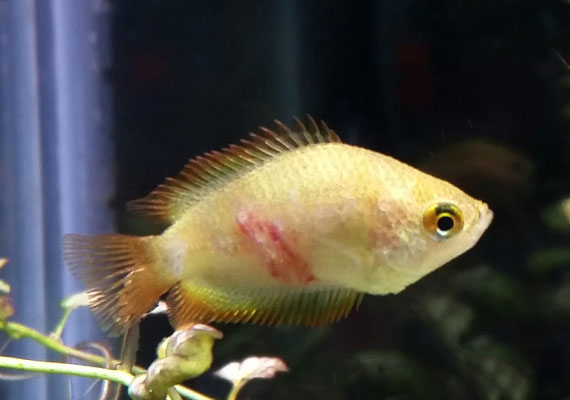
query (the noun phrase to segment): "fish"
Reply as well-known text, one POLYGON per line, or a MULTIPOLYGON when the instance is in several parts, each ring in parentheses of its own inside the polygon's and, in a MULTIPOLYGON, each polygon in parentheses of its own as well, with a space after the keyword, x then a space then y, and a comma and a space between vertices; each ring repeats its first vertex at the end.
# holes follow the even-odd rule
POLYGON ((127 203, 127 209, 137 215, 157 219, 169 225, 161 234, 150 236, 66 234, 63 239, 63 256, 73 275, 86 286, 91 309, 109 335, 122 335, 136 324, 161 298, 166 302, 170 321, 175 329, 188 324, 220 322, 317 326, 327 325, 345 317, 358 306, 365 294, 380 295, 395 294, 474 246, 492 221, 493 213, 487 204, 468 195, 455 186, 381 153, 341 142, 334 130, 308 116, 305 123, 296 118, 291 128, 276 119, 274 130, 263 127, 238 144, 191 159, 177 177, 167 179, 146 197, 127 203))

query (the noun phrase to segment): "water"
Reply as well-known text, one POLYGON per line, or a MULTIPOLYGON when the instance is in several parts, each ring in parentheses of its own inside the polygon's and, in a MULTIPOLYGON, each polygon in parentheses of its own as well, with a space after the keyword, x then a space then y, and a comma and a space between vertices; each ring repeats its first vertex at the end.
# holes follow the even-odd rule
MULTIPOLYGON (((124 203, 147 194, 167 176, 175 175, 190 157, 234 143, 259 126, 309 113, 326 121, 345 141, 388 154, 450 181, 488 203, 496 214, 492 226, 474 249, 396 296, 366 297, 359 311, 337 324, 319 329, 219 325, 226 337, 215 346, 214 367, 252 355, 274 355, 285 359, 291 371, 272 380, 250 383, 241 396, 256 399, 432 398, 445 399, 498 398, 561 398, 569 394, 570 316, 569 297, 570 225, 559 204, 570 195, 570 70, 560 58, 570 60, 570 6, 565 2, 441 2, 429 5, 418 1, 297 1, 264 3, 176 1, 90 1, 80 4, 0 0, 0 255, 12 259, 0 276, 11 283, 17 312, 13 319, 48 333, 59 316, 59 300, 80 288, 62 264, 58 246, 63 232, 147 234, 161 229, 126 214, 124 203)), ((24 382, 0 381, 0 398, 66 398, 68 380, 39 377, 24 382)), ((153 359, 157 342, 171 331, 165 317, 151 317, 143 322, 139 363, 148 365, 153 359)), ((72 318, 63 340, 70 345, 86 340, 105 340, 86 312, 72 318)), ((21 342, 9 345, 7 354, 38 359, 58 359, 41 348, 21 342)), ((208 373, 191 384, 201 391, 222 399, 229 388, 208 373)), ((89 385, 73 380, 74 399, 89 385)))

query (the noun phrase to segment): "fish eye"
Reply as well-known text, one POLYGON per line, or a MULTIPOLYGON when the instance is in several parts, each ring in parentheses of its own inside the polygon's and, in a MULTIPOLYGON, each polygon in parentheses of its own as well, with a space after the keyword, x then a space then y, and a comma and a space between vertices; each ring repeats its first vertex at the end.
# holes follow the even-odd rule
POLYGON ((424 212, 423 221, 424 229, 433 236, 438 239, 447 239, 460 232, 463 226, 463 215, 460 209, 456 205, 449 203, 439 203, 431 206, 424 212))

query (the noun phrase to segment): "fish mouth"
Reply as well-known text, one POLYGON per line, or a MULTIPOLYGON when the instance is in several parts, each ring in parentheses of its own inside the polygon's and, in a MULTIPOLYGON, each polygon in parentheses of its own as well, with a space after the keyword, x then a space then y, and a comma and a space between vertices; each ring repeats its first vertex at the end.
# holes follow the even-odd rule
POLYGON ((479 220, 477 224, 477 229, 480 235, 482 235, 484 231, 488 228, 491 223, 493 219, 494 215, 493 211, 490 209, 486 203, 481 202, 478 206, 479 220))

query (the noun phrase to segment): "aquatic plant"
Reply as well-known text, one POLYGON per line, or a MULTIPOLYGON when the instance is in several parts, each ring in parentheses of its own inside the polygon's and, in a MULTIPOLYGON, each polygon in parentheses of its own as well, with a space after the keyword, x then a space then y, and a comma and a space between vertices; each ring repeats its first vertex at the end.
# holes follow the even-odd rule
MULTIPOLYGON (((88 364, 75 364, 64 362, 55 362, 0 356, 0 368, 50 374, 60 374, 98 379, 103 381, 100 398, 105 400, 119 397, 120 391, 109 383, 119 384, 128 387, 129 396, 135 400, 189 399, 196 400, 212 400, 211 398, 179 384, 187 380, 201 375, 209 370, 213 359, 212 350, 215 340, 222 338, 222 333, 215 328, 202 324, 195 324, 182 327, 161 342, 157 349, 157 358, 146 370, 138 366, 129 367, 125 369, 124 360, 113 359, 105 346, 94 343, 87 346, 103 352, 103 356, 92 353, 82 349, 65 345, 61 340, 61 334, 70 313, 77 308, 87 305, 87 298, 84 293, 73 295, 61 302, 63 314, 52 333, 45 334, 8 319, 15 313, 9 295, 11 286, 0 280, 0 330, 6 333, 10 340, 31 339, 51 350, 72 359, 80 360, 88 364)), ((232 388, 228 395, 227 400, 235 400, 239 392, 249 380, 257 378, 272 378, 277 372, 288 371, 287 367, 281 359, 270 357, 250 357, 240 362, 231 362, 214 374, 232 383, 232 388)), ((11 379, 24 379, 30 376, 15 376, 2 374, 0 378, 11 379)), ((7 263, 6 259, 0 257, 0 269, 7 263)))

